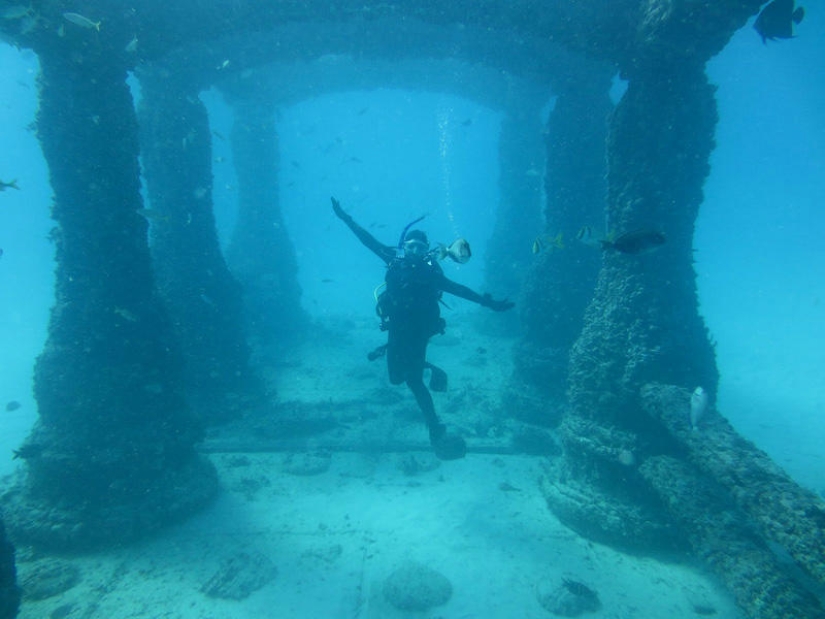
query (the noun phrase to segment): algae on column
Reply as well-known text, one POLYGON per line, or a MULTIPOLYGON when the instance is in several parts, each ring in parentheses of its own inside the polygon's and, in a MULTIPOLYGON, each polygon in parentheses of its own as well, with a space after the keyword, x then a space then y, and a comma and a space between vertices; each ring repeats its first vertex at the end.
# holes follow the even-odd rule
POLYGON ((34 390, 40 415, 26 443, 29 447, 26 472, 3 497, 8 526, 16 538, 53 547, 78 548, 93 544, 131 539, 198 509, 217 491, 215 468, 193 450, 203 431, 187 407, 182 392, 182 359, 166 313, 155 291, 140 192, 137 125, 124 63, 106 48, 86 50, 81 63, 69 37, 58 46, 38 49, 41 68, 37 129, 54 192, 53 216, 56 251, 56 288, 47 341, 35 367, 34 390))

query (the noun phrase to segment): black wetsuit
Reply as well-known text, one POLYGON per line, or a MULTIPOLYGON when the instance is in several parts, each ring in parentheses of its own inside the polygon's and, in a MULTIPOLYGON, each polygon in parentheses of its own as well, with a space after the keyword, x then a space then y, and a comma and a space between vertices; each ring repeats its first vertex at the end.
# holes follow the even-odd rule
POLYGON ((397 248, 380 242, 340 209, 335 212, 356 235, 362 243, 387 264, 386 287, 379 300, 378 311, 388 331, 386 354, 389 377, 392 384, 406 383, 414 395, 429 428, 431 441, 438 440, 444 432, 444 427, 438 420, 431 395, 423 381, 428 340, 434 334, 443 332, 445 324, 440 315, 439 302, 443 291, 494 309, 508 309, 513 305, 508 302, 495 302, 487 295, 482 296, 471 289, 446 278, 434 255, 398 257, 397 248), (497 307, 502 303, 506 303, 507 307, 497 307))

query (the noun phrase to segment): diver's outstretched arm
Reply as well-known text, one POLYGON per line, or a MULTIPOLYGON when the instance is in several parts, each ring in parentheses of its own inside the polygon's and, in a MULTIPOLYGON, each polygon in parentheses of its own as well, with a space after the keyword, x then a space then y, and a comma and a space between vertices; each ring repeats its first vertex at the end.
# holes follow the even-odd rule
POLYGON ((395 257, 395 249, 380 242, 366 230, 355 222, 352 217, 345 212, 341 207, 339 202, 333 197, 331 197, 333 210, 337 217, 342 220, 365 246, 372 251, 387 263, 395 257))
POLYGON ((451 280, 443 275, 440 289, 448 293, 468 300, 479 304, 495 311, 505 311, 514 307, 514 303, 508 300, 495 300, 488 294, 482 295, 465 286, 451 280))

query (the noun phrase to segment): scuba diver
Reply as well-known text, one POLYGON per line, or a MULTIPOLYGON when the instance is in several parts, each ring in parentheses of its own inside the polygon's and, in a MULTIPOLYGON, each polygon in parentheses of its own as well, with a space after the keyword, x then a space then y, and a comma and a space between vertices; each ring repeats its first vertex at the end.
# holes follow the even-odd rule
POLYGON ((466 453, 466 443, 461 436, 449 432, 436 414, 431 394, 423 382, 424 368, 432 370, 430 387, 438 391, 446 390, 446 373, 426 361, 426 353, 429 337, 444 332, 446 323, 440 315, 439 303, 444 292, 469 300, 496 311, 506 311, 515 305, 510 300, 495 300, 488 294, 481 295, 470 289, 447 278, 438 263, 438 259, 448 256, 459 262, 466 262, 470 256, 469 244, 461 238, 448 248, 441 246, 431 251, 425 232, 410 228, 424 217, 407 224, 396 247, 382 244, 348 215, 335 198, 331 198, 333 210, 363 244, 385 262, 387 269, 385 279, 386 289, 377 299, 376 311, 381 319, 381 328, 389 333, 387 343, 369 355, 371 360, 386 353, 389 380, 394 385, 405 383, 413 393, 428 426, 430 441, 436 456, 443 460, 463 458, 466 453))

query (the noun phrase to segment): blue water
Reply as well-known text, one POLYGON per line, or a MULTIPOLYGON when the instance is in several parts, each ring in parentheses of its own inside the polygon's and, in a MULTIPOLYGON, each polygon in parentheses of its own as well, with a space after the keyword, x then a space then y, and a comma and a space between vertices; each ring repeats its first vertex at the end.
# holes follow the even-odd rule
MULTIPOLYGON (((722 379, 719 398, 721 412, 800 481, 820 491, 825 465, 825 378, 825 326, 825 215, 825 80, 825 25, 822 14, 810 10, 795 40, 764 46, 750 27, 743 28, 708 68, 711 79, 718 87, 720 123, 695 241, 702 311, 716 341, 722 379)), ((372 311, 371 291, 384 277, 381 267, 331 214, 328 197, 335 195, 355 218, 383 241, 394 244, 403 225, 424 213, 431 240, 448 242, 461 235, 471 240, 476 258, 465 266, 450 266, 447 275, 478 289, 484 283, 483 257, 498 202, 497 140, 501 115, 467 100, 434 92, 377 91, 332 94, 277 110, 281 155, 281 208, 298 256, 304 307, 318 317, 338 313, 364 316, 372 311)), ((12 471, 11 449, 21 443, 36 415, 31 392, 33 362, 44 344, 52 291, 52 246, 48 243, 50 195, 47 173, 34 133, 28 128, 35 116, 37 60, 31 53, 0 44, 0 99, 3 148, 0 152, 0 180, 18 179, 21 190, 0 193, 0 356, 0 404, 17 399, 23 406, 15 412, 0 411, 0 475, 12 471)), ((214 138, 215 212, 223 244, 227 243, 234 218, 235 182, 228 142, 214 138)), ((228 137, 232 112, 216 92, 203 92, 214 130, 228 137)))
POLYGON ((0 179, 7 182, 16 177, 21 191, 7 190, 0 194, 0 246, 3 250, 0 266, 0 412, 0 473, 9 473, 18 462, 11 460, 12 452, 22 441, 35 418, 36 407, 32 394, 33 361, 44 345, 49 312, 53 299, 53 248, 46 238, 52 225, 49 215, 51 196, 47 168, 31 125, 37 105, 35 80, 38 69, 36 57, 30 52, 21 52, 3 43, 0 47, 0 65, 4 68, 0 83, 0 120, 3 146, 0 150, 0 179), (22 407, 13 412, 5 412, 5 403, 12 400, 20 402, 22 407))
POLYGON ((825 65, 825 15, 810 10, 798 39, 765 46, 757 41, 751 28, 742 29, 707 69, 711 80, 719 86, 717 95, 720 117, 711 173, 697 224, 695 241, 701 309, 718 344, 717 350, 721 375, 719 407, 742 433, 768 452, 799 481, 819 491, 825 490, 825 444, 821 441, 825 433, 825 263, 825 82, 821 78, 825 65))

